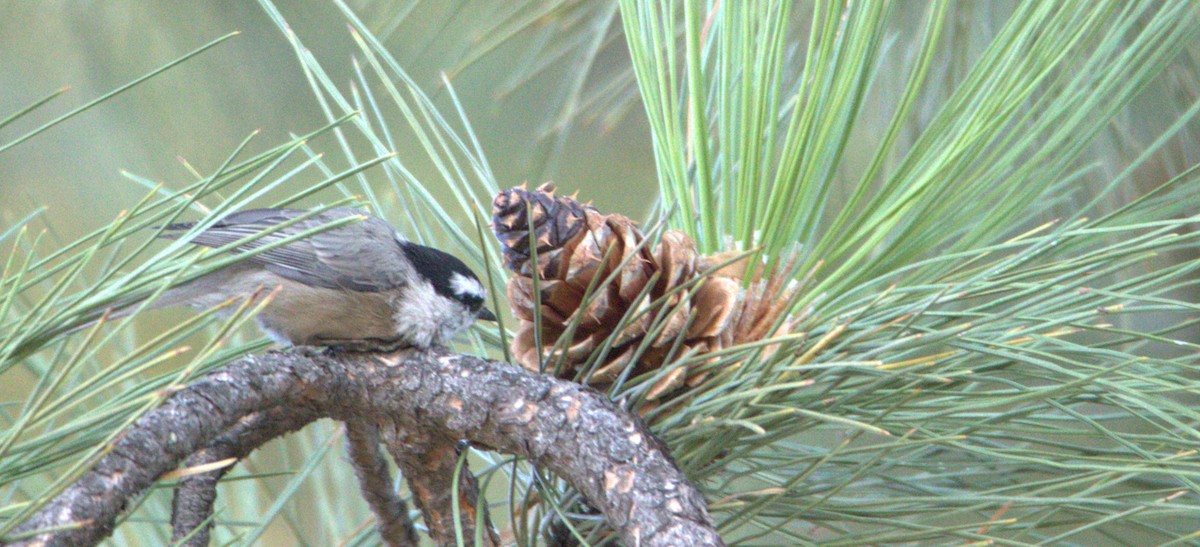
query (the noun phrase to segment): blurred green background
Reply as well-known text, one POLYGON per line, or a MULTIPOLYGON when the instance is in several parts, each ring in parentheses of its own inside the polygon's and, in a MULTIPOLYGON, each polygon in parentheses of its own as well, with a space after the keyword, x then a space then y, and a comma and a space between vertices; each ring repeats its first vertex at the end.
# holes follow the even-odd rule
MULTIPOLYGON (((241 35, 0 156, 0 221, 9 224, 43 205, 63 241, 102 225, 145 194, 146 189, 123 178, 122 170, 177 188, 194 179, 180 160, 207 174, 251 131, 263 131, 249 151, 255 152, 325 124, 288 42, 255 2, 48 2, 0 3, 0 113, 9 114, 64 86, 66 95, 0 131, 0 139, 9 140, 230 31, 241 35)), ((501 186, 552 181, 607 210, 642 219, 656 193, 650 135, 632 84, 618 18, 597 17, 592 7, 601 2, 389 2, 349 2, 406 69, 445 112, 453 112, 439 76, 448 73, 501 186), (595 20, 604 25, 606 39, 591 51, 594 28, 579 28, 595 20)), ((1193 74, 1198 48, 1193 48, 1174 68, 1155 81, 1090 148, 1098 169, 1081 181, 1081 188, 1102 186, 1181 114, 1197 95, 1193 74)), ((933 75, 921 95, 918 119, 901 138, 896 150, 904 150, 973 64, 1012 10, 1012 2, 958 2, 933 75)), ((337 82, 348 83, 355 77, 350 59, 357 50, 337 9, 326 1, 280 2, 280 11, 337 82)), ((874 151, 906 75, 903 70, 881 72, 845 152, 843 169, 851 179, 874 151)), ((1200 160, 1194 122, 1150 161, 1112 200, 1120 203, 1200 160)), ((895 23, 894 40, 880 64, 910 63, 921 21, 918 9, 895 23)), ((415 142, 397 142, 400 159, 421 178, 433 178, 415 142)), ((440 195, 446 190, 431 184, 429 190, 440 195)))
MULTIPOLYGON (((208 173, 251 131, 262 129, 252 152, 325 124, 287 41, 254 2, 116 2, 3 2, 0 19, 0 113, 10 113, 65 85, 71 90, 39 112, 4 129, 0 137, 19 135, 226 33, 240 30, 238 37, 0 156, 0 214, 7 225, 43 204, 65 240, 102 225, 145 194, 145 189, 121 177, 121 169, 176 187, 192 179, 180 158, 208 173)), ((648 210, 653 187, 653 161, 643 115, 636 107, 614 122, 586 123, 570 132, 554 162, 548 158, 558 136, 550 135, 571 67, 561 63, 510 92, 499 88, 528 58, 529 39, 518 36, 454 75, 453 83, 502 186, 553 180, 566 189, 579 188, 599 205, 638 217, 648 210)), ((447 103, 438 74, 458 69, 469 47, 480 42, 479 28, 511 10, 490 2, 453 3, 419 2, 386 41, 395 56, 440 105, 447 103)), ((324 2, 282 2, 279 9, 338 82, 347 82, 354 76, 350 57, 356 49, 336 8, 324 2)), ((410 5, 359 4, 365 20, 387 22, 410 5)), ((414 155, 415 144, 400 142, 400 159, 414 155)), ((601 59, 597 63, 622 63, 622 59, 601 59)))

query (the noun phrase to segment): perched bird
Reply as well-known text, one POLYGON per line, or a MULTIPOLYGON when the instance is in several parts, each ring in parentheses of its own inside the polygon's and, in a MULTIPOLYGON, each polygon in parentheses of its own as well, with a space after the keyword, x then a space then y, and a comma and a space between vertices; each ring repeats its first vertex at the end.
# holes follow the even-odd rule
MULTIPOLYGON (((353 209, 339 208, 322 212, 240 246, 234 252, 249 251, 349 216, 363 216, 361 221, 325 231, 259 253, 166 291, 151 307, 186 305, 205 310, 231 299, 275 291, 273 297, 256 316, 257 323, 273 339, 281 344, 332 346, 351 351, 385 351, 408 347, 425 348, 446 343, 478 319, 495 320, 493 313, 483 306, 487 292, 473 272, 460 260, 444 252, 405 240, 385 221, 353 209)), ((232 213, 186 241, 215 249, 301 216, 305 211, 286 209, 256 209, 232 213)), ((162 236, 177 240, 194 227, 195 222, 166 225, 162 236)))

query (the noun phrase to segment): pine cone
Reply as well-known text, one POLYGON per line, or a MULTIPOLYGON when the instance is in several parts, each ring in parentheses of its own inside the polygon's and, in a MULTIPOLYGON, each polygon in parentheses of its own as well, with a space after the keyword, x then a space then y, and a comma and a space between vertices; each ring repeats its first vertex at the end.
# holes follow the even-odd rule
MULTIPOLYGON (((681 231, 665 231, 656 247, 649 250, 636 222, 617 214, 606 215, 569 197, 557 197, 548 183, 531 192, 520 186, 497 194, 493 208, 493 231, 502 245, 505 265, 515 273, 507 287, 510 305, 520 324, 512 345, 513 356, 525 368, 536 371, 546 370, 566 378, 575 378, 592 362, 587 382, 604 387, 633 367, 630 378, 659 368, 685 356, 701 355, 789 330, 788 324, 773 330, 791 298, 784 276, 762 276, 759 268, 749 268, 749 259, 734 260, 740 252, 728 252, 706 257, 698 254, 693 240, 681 231), (742 282, 748 274, 754 276, 745 291, 742 282), (534 309, 540 304, 540 319, 535 319, 534 309)), ((696 386, 708 376, 696 367, 678 367, 655 383, 646 394, 646 400, 655 400, 686 384, 696 386)))

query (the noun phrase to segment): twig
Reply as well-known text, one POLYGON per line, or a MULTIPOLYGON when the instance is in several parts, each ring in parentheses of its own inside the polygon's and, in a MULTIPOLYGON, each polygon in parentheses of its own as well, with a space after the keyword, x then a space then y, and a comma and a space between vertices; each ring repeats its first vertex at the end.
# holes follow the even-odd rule
POLYGON ((408 515, 406 503, 396 495, 392 482, 392 477, 380 448, 380 437, 379 428, 374 424, 363 421, 350 421, 346 423, 347 433, 347 450, 357 478, 360 489, 376 517, 378 530, 385 543, 391 547, 406 547, 418 545, 418 537, 414 526, 408 515))

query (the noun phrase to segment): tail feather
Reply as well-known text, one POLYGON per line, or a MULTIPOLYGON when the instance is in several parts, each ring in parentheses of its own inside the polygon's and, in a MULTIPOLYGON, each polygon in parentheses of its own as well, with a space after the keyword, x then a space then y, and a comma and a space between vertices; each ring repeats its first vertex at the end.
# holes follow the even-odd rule
POLYGON ((114 321, 128 316, 140 310, 153 310, 187 304, 189 300, 189 291, 183 286, 166 290, 157 298, 147 303, 146 300, 152 295, 148 294, 140 295, 122 300, 95 312, 95 318, 60 333, 64 335, 73 334, 80 331, 94 327, 97 323, 114 321))

